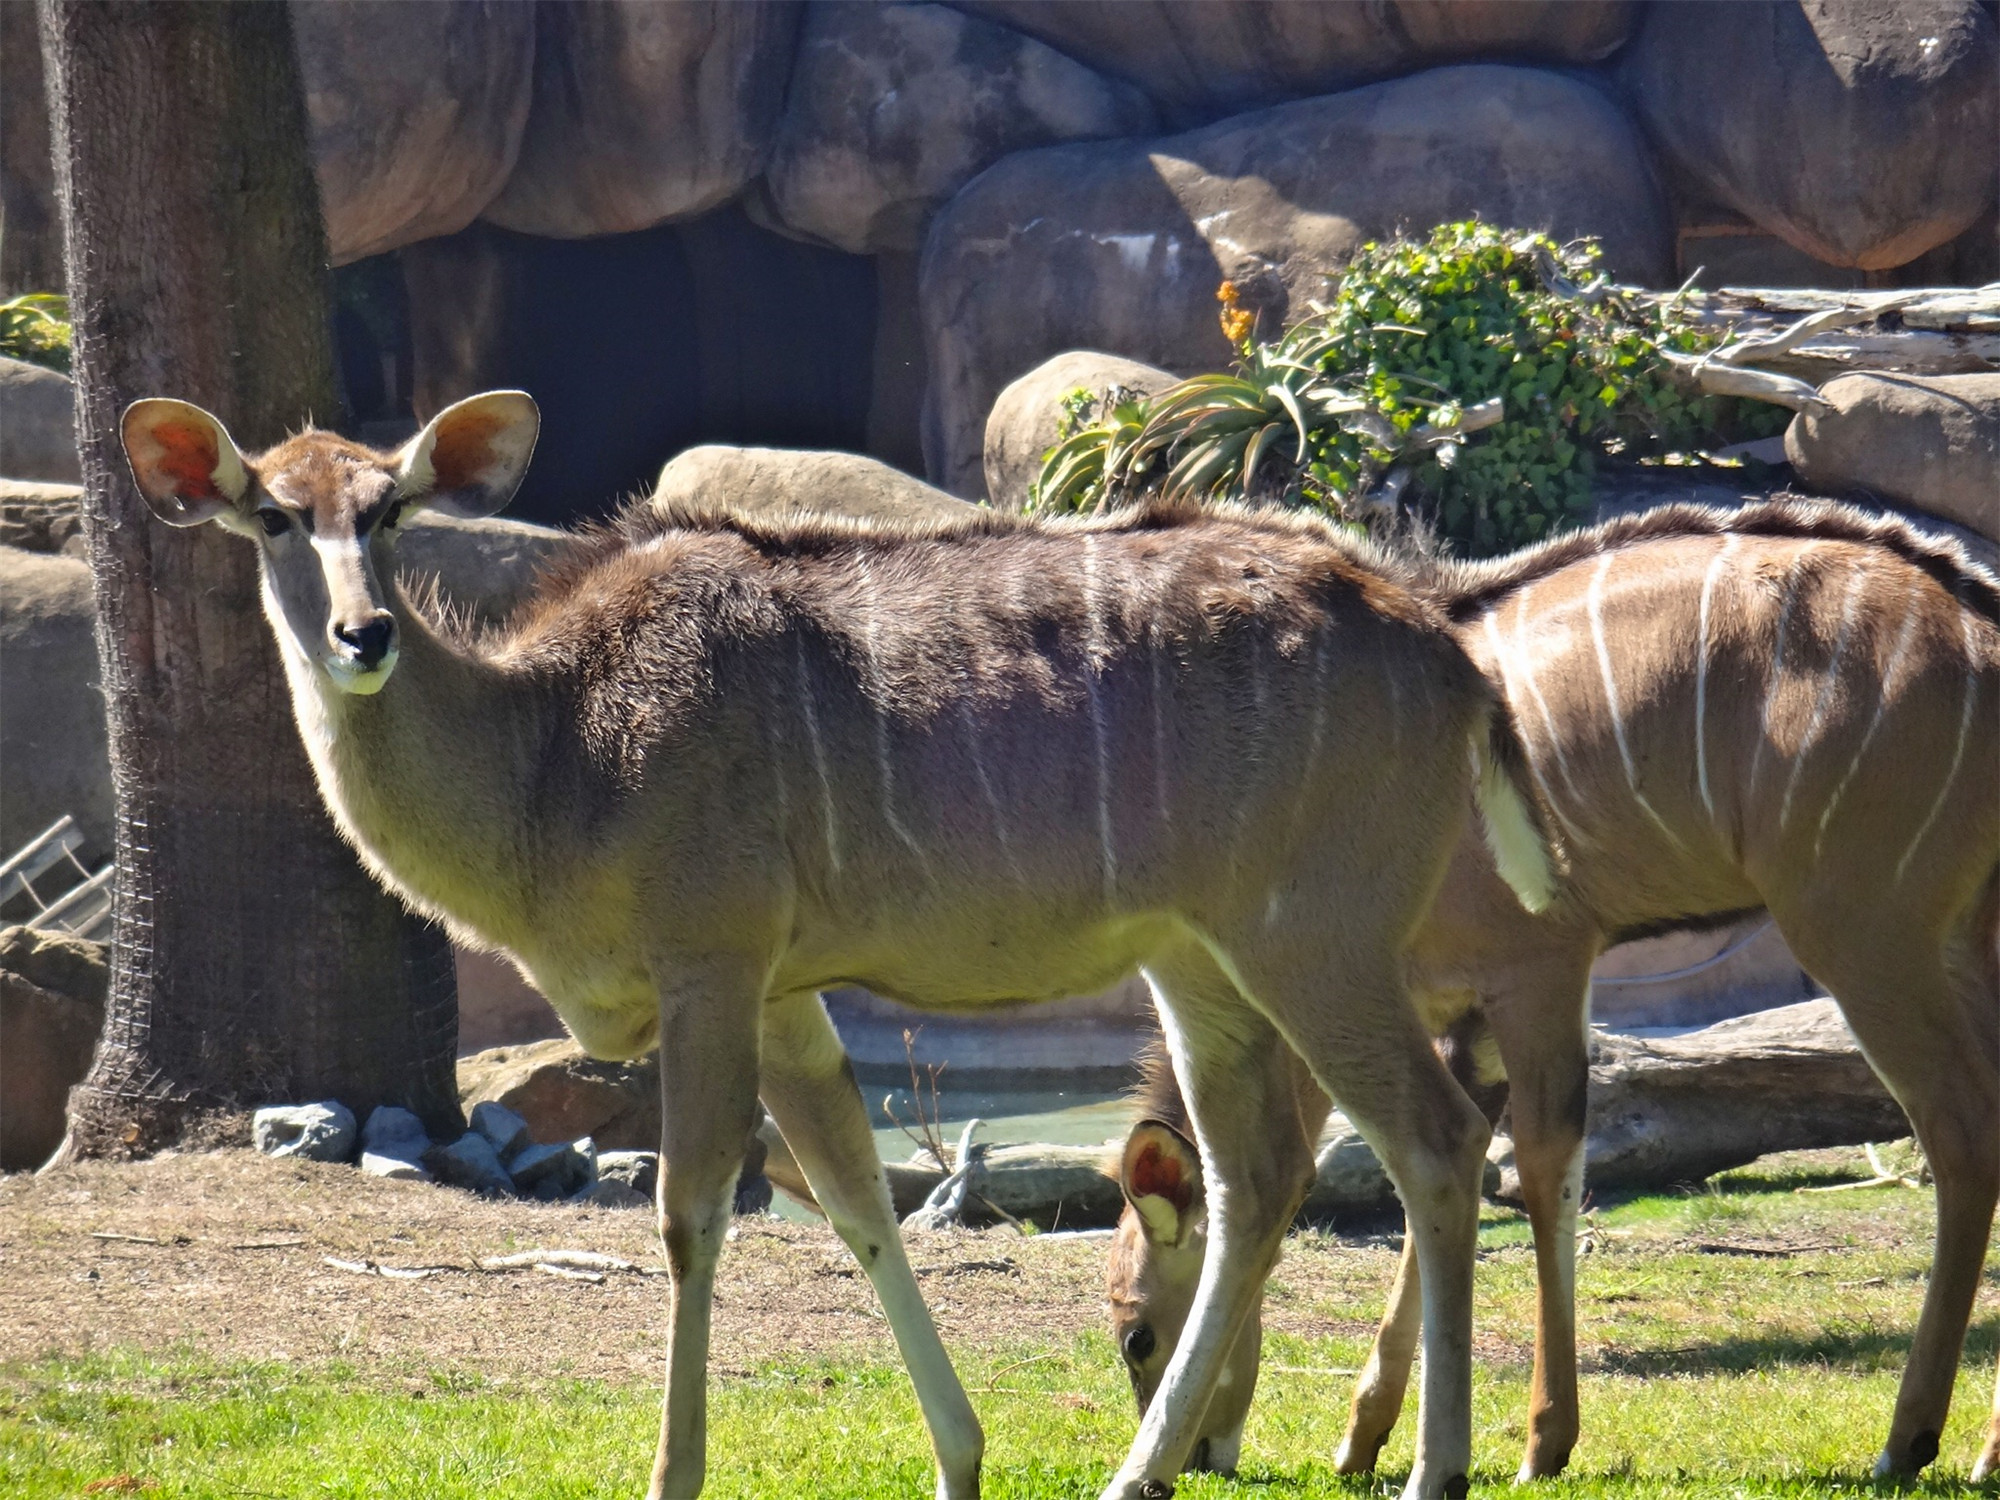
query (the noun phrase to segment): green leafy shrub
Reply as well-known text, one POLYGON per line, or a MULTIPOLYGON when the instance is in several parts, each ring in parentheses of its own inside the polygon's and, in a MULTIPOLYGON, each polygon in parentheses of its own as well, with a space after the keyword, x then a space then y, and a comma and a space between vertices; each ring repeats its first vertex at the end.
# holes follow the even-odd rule
POLYGON ((50 293, 28 293, 0 302, 0 354, 68 373, 70 369, 71 328, 66 297, 50 293))
MULTIPOLYGON (((1397 499, 1420 510, 1460 549, 1483 554, 1532 542, 1562 527, 1587 507, 1597 461, 1606 456, 1638 457, 1769 435, 1782 429, 1789 413, 1757 403, 1697 394, 1670 370, 1662 352, 1700 354, 1718 338, 1680 313, 1676 302, 1613 287, 1598 274, 1599 250, 1591 241, 1563 247, 1544 237, 1464 222, 1440 226, 1424 240, 1365 245, 1325 304, 1268 343, 1244 337, 1235 371, 1194 377, 1145 400, 1108 403, 1102 421, 1086 410, 1047 457, 1031 496, 1032 509, 1094 509, 1143 492, 1312 506, 1351 521, 1367 521, 1397 499)), ((1224 329, 1243 335, 1248 320, 1224 286, 1224 329)))

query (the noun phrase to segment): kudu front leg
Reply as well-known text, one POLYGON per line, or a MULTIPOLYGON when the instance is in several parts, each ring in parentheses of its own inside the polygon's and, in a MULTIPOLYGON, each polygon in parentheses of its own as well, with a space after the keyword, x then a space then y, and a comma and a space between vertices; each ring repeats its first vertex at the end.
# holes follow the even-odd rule
POLYGON ((977 1500, 984 1436, 920 1293, 895 1220, 885 1178, 847 1055, 817 994, 777 1000, 766 1007, 763 1024, 762 1096, 822 1210, 860 1263, 875 1290, 914 1385, 931 1439, 937 1466, 936 1500, 977 1500))
POLYGON ((1200 1146, 1208 1212, 1207 1247, 1198 1286, 1180 1342, 1150 1403, 1126 1460, 1104 1491, 1101 1500, 1152 1500, 1173 1494, 1175 1478, 1184 1470, 1223 1370, 1277 1260, 1282 1240, 1313 1178, 1309 1140, 1299 1125, 1295 1063, 1278 1034, 1246 1005, 1233 984, 1203 951, 1191 948, 1146 969, 1200 1146))
POLYGON ((748 965, 708 964, 668 972, 661 976, 660 1064, 663 1124, 657 1195, 659 1226, 671 1281, 670 1343, 661 1432, 648 1500, 694 1500, 705 1480, 707 1363, 716 1265, 729 1223, 746 1138, 757 1120, 759 994, 748 965))

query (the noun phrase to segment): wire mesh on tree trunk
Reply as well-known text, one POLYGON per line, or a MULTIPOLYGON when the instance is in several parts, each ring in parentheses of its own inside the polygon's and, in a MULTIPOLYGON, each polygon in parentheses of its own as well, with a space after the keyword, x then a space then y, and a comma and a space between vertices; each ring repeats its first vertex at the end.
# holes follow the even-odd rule
POLYGON ((91 0, 43 0, 40 17, 60 202, 69 255, 86 539, 93 573, 116 805, 112 982, 104 1034, 88 1078, 72 1095, 66 1155, 148 1150, 180 1137, 193 1117, 274 1100, 337 1097, 359 1112, 385 1101, 415 1109, 436 1132, 462 1125, 455 1094, 456 994, 449 947, 440 931, 408 915, 364 873, 327 818, 294 725, 284 676, 260 609, 253 547, 210 526, 182 532, 155 523, 132 485, 119 442, 118 415, 136 397, 172 394, 214 410, 246 446, 273 443, 304 418, 338 418, 327 312, 326 253, 287 7, 209 3, 108 5, 91 0))

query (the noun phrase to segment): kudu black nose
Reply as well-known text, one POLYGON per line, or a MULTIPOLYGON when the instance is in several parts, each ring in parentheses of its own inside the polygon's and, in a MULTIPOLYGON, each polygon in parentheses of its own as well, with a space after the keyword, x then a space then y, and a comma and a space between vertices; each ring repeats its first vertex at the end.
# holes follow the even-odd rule
POLYGON ((392 617, 382 614, 360 623, 335 625, 333 633, 335 638, 353 652, 361 669, 372 670, 386 657, 394 641, 395 624, 392 617))

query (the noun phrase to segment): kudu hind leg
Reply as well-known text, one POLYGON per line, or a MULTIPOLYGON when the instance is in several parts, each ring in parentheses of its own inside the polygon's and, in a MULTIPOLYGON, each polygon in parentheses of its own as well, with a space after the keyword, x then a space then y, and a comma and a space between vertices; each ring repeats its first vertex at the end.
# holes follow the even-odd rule
POLYGON ((705 1479, 707 1362, 716 1265, 729 1223, 745 1142, 756 1121, 758 1068, 758 996, 751 967, 719 964, 677 971, 661 993, 660 1065, 663 1119, 657 1203, 672 1292, 668 1368, 661 1433, 648 1500, 693 1500, 705 1479))
POLYGON ((1250 1006, 1207 954, 1191 945, 1146 968, 1202 1153, 1208 1214, 1207 1247, 1198 1288, 1179 1344, 1144 1417, 1127 1459, 1104 1492, 1104 1500, 1172 1495, 1223 1371, 1275 1264, 1283 1239, 1312 1180, 1311 1144, 1299 1124, 1297 1064, 1276 1032, 1250 1006))
POLYGON ((1336 1473, 1356 1474, 1373 1472, 1381 1451, 1401 1414, 1422 1326, 1422 1285, 1414 1235, 1408 1231, 1407 1220, 1403 1248, 1382 1321, 1352 1399, 1347 1427, 1335 1457, 1336 1473))
POLYGON ((1362 946, 1357 940, 1283 963, 1245 962, 1245 985, 1382 1159, 1402 1198, 1421 1271, 1423 1363, 1417 1455, 1404 1500, 1445 1500, 1465 1494, 1471 1447, 1471 1302, 1481 1173, 1491 1130, 1477 1107, 1445 1070, 1415 1013, 1393 954, 1365 969, 1350 959, 1362 946), (1334 962, 1336 952, 1351 956, 1346 965, 1334 962))
POLYGON ((1935 1179, 1937 1210, 1934 1257, 1921 1313, 1876 1474, 1883 1477, 1918 1473, 1937 1456, 2000 1191, 2000 1060, 1996 1054, 1994 998, 1987 995, 1974 1004, 1954 983, 1938 950, 1918 948, 1903 929, 1788 921, 1790 914, 1772 902, 1781 929, 1806 968, 1829 987, 1870 1063, 1907 1113, 1935 1179), (1818 940, 1826 932, 1839 932, 1836 944, 1818 940))
POLYGON ((775 1001, 766 1007, 763 1029, 763 1097, 816 1199, 872 1283, 912 1380, 931 1438, 937 1464, 937 1500, 975 1500, 984 1443, 980 1425, 942 1344, 907 1259, 878 1156, 848 1058, 817 994, 775 1001))
POLYGON ((1537 1266, 1536 1336, 1527 1442, 1517 1480, 1553 1477, 1565 1469, 1580 1432, 1575 1315, 1576 1224, 1583 1190, 1589 1065, 1587 1016, 1591 949, 1580 946, 1512 977, 1508 987, 1489 996, 1487 1010, 1508 1073, 1512 1136, 1522 1200, 1531 1222, 1537 1266))

